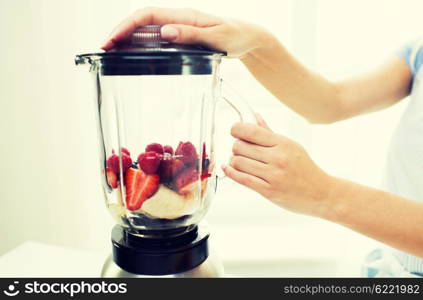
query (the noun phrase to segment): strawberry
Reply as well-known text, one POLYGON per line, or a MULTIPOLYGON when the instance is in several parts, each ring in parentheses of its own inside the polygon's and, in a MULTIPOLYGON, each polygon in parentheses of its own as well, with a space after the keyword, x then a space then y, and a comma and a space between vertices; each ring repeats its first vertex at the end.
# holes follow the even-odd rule
POLYGON ((159 167, 161 161, 160 156, 157 152, 150 151, 148 152, 142 153, 138 156, 138 160, 139 168, 143 170, 146 174, 152 174, 156 173, 159 167))
POLYGON ((180 160, 172 157, 170 156, 164 156, 160 164, 159 171, 159 173, 161 177, 164 181, 172 181, 179 173, 184 167, 184 163, 180 160))
POLYGON ((181 141, 180 141, 176 149, 177 152, 178 150, 182 145, 183 144, 185 143, 181 141))
POLYGON ((125 177, 126 187, 126 205, 129 210, 133 211, 137 210, 142 206, 143 202, 149 198, 158 190, 159 184, 160 179, 158 175, 149 175, 145 174, 142 170, 130 168, 127 172, 125 177))
POLYGON ((125 174, 128 169, 132 166, 132 161, 131 157, 125 154, 123 154, 122 157, 122 165, 123 173, 125 174))
POLYGON ((161 144, 157 143, 154 143, 147 145, 145 149, 145 152, 149 152, 152 151, 157 153, 161 155, 164 153, 163 146, 161 144))
POLYGON ((175 188, 179 194, 187 194, 194 189, 198 183, 197 181, 200 179, 197 169, 193 168, 188 168, 183 171, 176 179, 174 183, 175 188))
POLYGON ((174 154, 174 151, 172 147, 168 145, 166 145, 162 148, 164 148, 164 152, 166 153, 170 153, 168 154, 172 155, 174 154))
POLYGON ((121 147, 121 152, 129 156, 130 156, 130 153, 128 149, 124 147, 121 147))
POLYGON ((107 168, 111 170, 116 174, 119 174, 119 158, 116 154, 112 154, 107 160, 106 165, 107 168))
MULTIPOLYGON (((113 154, 107 159, 106 166, 106 167, 112 170, 115 174, 119 174, 120 172, 119 156, 115 154, 113 154)), ((131 167, 132 163, 132 159, 127 155, 123 153, 122 154, 122 165, 123 173, 124 173, 131 167)))
POLYGON ((112 170, 108 168, 106 170, 106 175, 108 184, 114 189, 118 187, 118 178, 115 172, 112 170))
MULTIPOLYGON (((129 156, 130 156, 130 153, 128 149, 124 147, 121 147, 121 152, 129 156)), ((115 152, 113 148, 112 150, 112 154, 115 154, 115 152)))
POLYGON ((185 165, 190 166, 194 163, 195 163, 198 157, 195 146, 190 142, 180 142, 175 152, 175 154, 179 159, 183 161, 185 165))

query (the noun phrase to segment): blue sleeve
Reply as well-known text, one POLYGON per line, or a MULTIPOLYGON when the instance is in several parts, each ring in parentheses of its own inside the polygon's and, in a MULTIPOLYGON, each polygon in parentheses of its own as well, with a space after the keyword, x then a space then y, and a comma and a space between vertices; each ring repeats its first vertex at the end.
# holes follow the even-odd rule
POLYGON ((397 52, 398 56, 404 59, 408 66, 410 67, 410 58, 412 50, 412 44, 408 44, 397 52))
POLYGON ((422 40, 418 40, 408 44, 404 47, 398 51, 397 55, 405 60, 405 61, 409 67, 412 72, 413 78, 416 75, 423 63, 423 45, 422 40), (413 50, 414 52, 415 47, 419 47, 415 57, 414 62, 412 60, 413 50))

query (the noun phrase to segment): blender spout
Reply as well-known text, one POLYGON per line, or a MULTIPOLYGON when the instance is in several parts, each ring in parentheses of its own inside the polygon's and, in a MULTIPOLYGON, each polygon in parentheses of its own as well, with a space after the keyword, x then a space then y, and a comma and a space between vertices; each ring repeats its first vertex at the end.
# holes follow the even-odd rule
POLYGON ((76 55, 75 58, 75 65, 78 65, 76 66, 83 64, 87 63, 86 62, 86 57, 84 57, 81 55, 76 55))
POLYGON ((79 54, 81 55, 76 55, 74 60, 76 65, 88 64, 92 64, 99 56, 96 54, 79 54))

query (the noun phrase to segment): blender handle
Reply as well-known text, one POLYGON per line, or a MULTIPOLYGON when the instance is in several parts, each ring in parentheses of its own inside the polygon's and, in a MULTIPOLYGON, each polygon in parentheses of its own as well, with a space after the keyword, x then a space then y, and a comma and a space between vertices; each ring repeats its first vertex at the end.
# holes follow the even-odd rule
POLYGON ((239 117, 241 122, 257 124, 257 121, 254 112, 251 107, 245 99, 236 92, 234 88, 230 86, 228 82, 222 79, 220 79, 222 89, 222 93, 221 98, 233 108, 237 113, 239 117), (225 91, 232 93, 234 97, 226 96, 225 91))
MULTIPOLYGON (((220 99, 224 101, 234 110, 235 110, 238 115, 241 122, 245 123, 249 123, 258 124, 253 110, 246 100, 238 93, 237 93, 235 89, 228 84, 229 83, 221 78, 220 77, 221 94, 220 99)), ((221 180, 227 177, 223 172, 219 166, 217 174, 217 179, 221 180)))

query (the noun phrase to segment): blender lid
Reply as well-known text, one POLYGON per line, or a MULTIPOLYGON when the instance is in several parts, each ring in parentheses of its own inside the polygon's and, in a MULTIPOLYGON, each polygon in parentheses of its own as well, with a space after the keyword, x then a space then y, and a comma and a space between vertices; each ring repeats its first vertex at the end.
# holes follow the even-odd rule
POLYGON ((199 45, 188 45, 171 43, 161 38, 161 25, 148 25, 137 28, 128 38, 121 42, 112 50, 105 52, 89 53, 77 55, 74 60, 76 64, 92 63, 101 60, 102 64, 112 62, 116 65, 117 61, 123 64, 136 64, 141 62, 146 63, 146 60, 158 62, 162 60, 172 60, 176 62, 181 59, 188 60, 204 58, 213 58, 225 56, 225 52, 209 49, 199 45))

